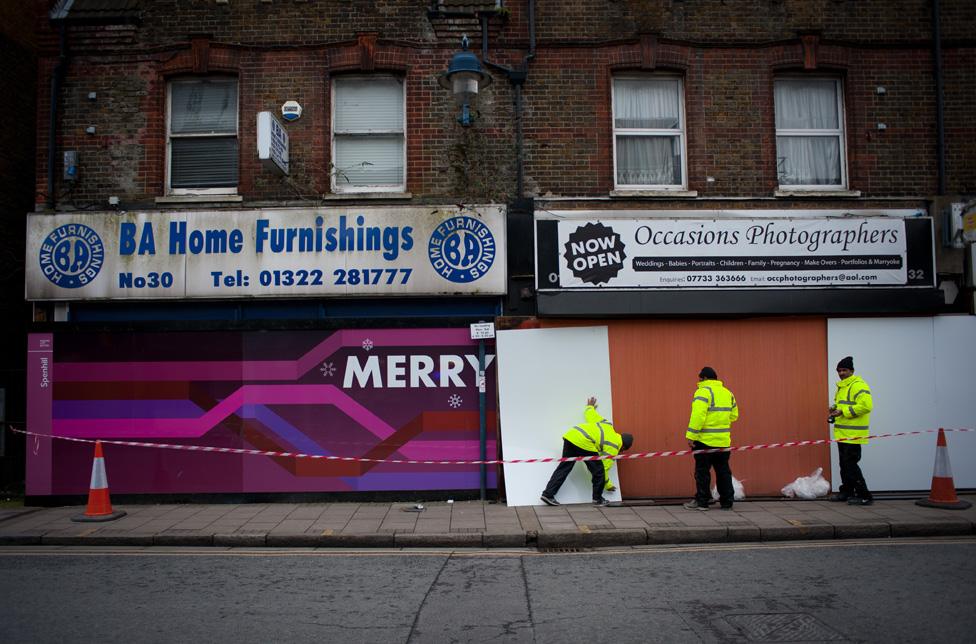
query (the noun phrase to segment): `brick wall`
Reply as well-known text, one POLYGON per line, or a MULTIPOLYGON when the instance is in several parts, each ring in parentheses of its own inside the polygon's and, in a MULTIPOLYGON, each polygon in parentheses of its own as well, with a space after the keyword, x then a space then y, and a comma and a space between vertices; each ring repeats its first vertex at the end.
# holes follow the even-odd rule
MULTIPOLYGON (((60 195, 60 151, 76 148, 81 156, 81 177, 61 206, 102 207, 110 194, 132 207, 149 204, 164 192, 166 79, 200 71, 203 50, 206 71, 237 75, 240 85, 240 192, 249 203, 317 201, 328 192, 331 155, 329 82, 333 74, 376 71, 403 75, 407 90, 407 188, 417 201, 505 200, 515 195, 514 89, 497 70, 494 84, 482 94, 477 124, 468 130, 456 124, 452 98, 435 82, 459 44, 436 36, 470 27, 475 51, 481 45, 477 19, 461 19, 449 29, 426 13, 431 4, 422 0, 242 1, 219 5, 211 0, 147 1, 140 26, 71 27, 71 65, 62 95, 57 174, 60 195), (287 181, 258 166, 254 149, 255 113, 275 110, 288 99, 300 100, 305 110, 302 120, 288 125, 293 173, 287 181)), ((831 73, 843 79, 846 103, 849 184, 867 198, 905 197, 915 205, 937 187, 930 12, 928 0, 624 0, 601 2, 538 0, 536 20, 537 48, 524 89, 525 189, 530 196, 606 196, 613 186, 610 80, 620 70, 681 74, 685 85, 689 189, 708 197, 771 197, 777 186, 771 86, 776 75, 817 63, 808 73, 831 73), (805 51, 797 33, 816 30, 816 45, 805 51)), ((976 168, 971 113, 974 87, 976 2, 943 0, 949 189, 956 192, 974 191, 976 168)), ((529 47, 526 0, 508 0, 509 16, 491 19, 490 59, 511 68, 520 64, 529 47)), ((38 114, 46 115, 48 79, 56 52, 52 30, 41 34, 45 57, 40 66, 38 114)), ((37 190, 45 188, 46 127, 38 127, 37 190)))

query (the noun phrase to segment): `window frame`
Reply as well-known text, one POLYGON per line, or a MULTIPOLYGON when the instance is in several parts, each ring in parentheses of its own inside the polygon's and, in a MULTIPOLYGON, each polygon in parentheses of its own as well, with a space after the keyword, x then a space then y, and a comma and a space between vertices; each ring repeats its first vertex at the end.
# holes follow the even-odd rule
POLYGON ((240 112, 241 108, 240 95, 240 82, 236 76, 226 75, 215 75, 202 77, 180 77, 167 79, 166 86, 166 121, 165 125, 166 137, 165 190, 167 195, 237 195, 240 183, 240 112), (237 109, 235 115, 235 134, 209 133, 178 134, 174 136, 171 130, 172 124, 172 88, 174 84, 186 84, 208 82, 234 82, 237 95, 237 109), (175 188, 171 186, 172 178, 172 139, 205 138, 232 138, 238 139, 238 185, 234 186, 220 187, 175 188))
POLYGON ((345 74, 333 76, 330 83, 330 106, 331 110, 330 121, 330 189, 335 194, 362 193, 405 193, 407 178, 407 81, 403 76, 390 73, 378 73, 376 74, 345 74), (345 131, 337 133, 336 128, 336 85, 344 81, 365 81, 378 79, 390 79, 400 84, 402 88, 400 109, 401 114, 402 130, 345 131), (403 141, 401 165, 402 169, 399 183, 395 185, 389 184, 372 184, 354 185, 347 183, 339 186, 338 173, 335 169, 337 135, 400 135, 403 141))
POLYGON ((779 191, 834 192, 848 190, 847 145, 847 124, 843 78, 836 76, 816 76, 797 74, 776 75, 773 81, 773 116, 775 155, 775 171, 779 191), (812 81, 833 82, 835 89, 835 97, 839 128, 835 130, 827 129, 781 129, 776 126, 776 111, 775 86, 778 81, 812 81), (779 136, 808 137, 818 136, 827 137, 836 137, 839 143, 840 184, 785 184, 780 182, 779 164, 780 160, 778 141, 779 136))
POLYGON ((684 77, 679 74, 656 74, 622 73, 611 76, 611 118, 613 165, 613 188, 618 191, 668 191, 680 192, 688 190, 687 127, 684 77), (678 137, 681 150, 681 184, 622 184, 618 182, 618 155, 617 144, 618 136, 637 136, 678 137), (654 128, 616 128, 617 103, 616 80, 646 81, 665 80, 678 82, 679 114, 679 125, 678 129, 654 128))

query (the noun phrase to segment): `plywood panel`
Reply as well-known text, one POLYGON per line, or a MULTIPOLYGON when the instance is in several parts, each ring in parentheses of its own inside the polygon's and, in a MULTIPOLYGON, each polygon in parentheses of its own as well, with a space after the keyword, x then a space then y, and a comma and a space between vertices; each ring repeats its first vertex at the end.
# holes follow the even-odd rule
MULTIPOLYGON (((976 397, 973 393, 971 372, 976 361, 976 318, 968 315, 909 318, 856 318, 830 319, 828 325, 829 352, 828 371, 832 373, 837 360, 846 355, 853 355, 856 371, 870 384, 874 406, 871 417, 871 434, 882 434, 935 429, 939 427, 972 428, 976 419, 976 397)), ((872 440, 863 451, 861 466, 870 489, 876 491, 929 490, 935 455, 936 438, 934 433, 872 440)), ((947 436, 954 481, 958 488, 976 487, 976 434, 955 433, 947 436)), ((836 472, 836 452, 833 457, 836 472)))
MULTIPOLYGON (((563 433, 583 419, 583 410, 590 395, 598 398, 598 411, 613 419, 613 409, 607 327, 603 325, 583 328, 509 330, 497 332, 497 363, 503 456, 505 460, 561 456, 563 433)), ((523 463, 504 465, 506 498, 508 506, 541 505, 540 495, 557 465, 553 463, 523 463)), ((556 497, 562 503, 589 503, 592 497, 591 478, 584 464, 578 462, 556 497)), ((620 500, 621 488, 603 496, 610 500, 620 500)))
MULTIPOLYGON (((936 411, 932 427, 976 429, 976 398, 973 385, 973 370, 976 360, 976 316, 961 315, 957 316, 939 316, 934 319, 933 337, 935 345, 936 375, 933 385, 935 389, 936 411)), ((976 433, 949 433, 947 439, 956 488, 976 488, 976 433)), ((933 456, 934 463, 934 440, 928 435, 933 456)), ((927 483, 921 489, 931 489, 927 483)))
MULTIPOLYGON (((739 421, 734 425, 733 445, 741 445, 827 437, 826 410, 829 404, 826 364, 826 321, 822 318, 781 318, 745 320, 599 320, 609 328, 611 373, 615 427, 635 434, 635 451, 677 450, 686 447, 685 431, 700 367, 711 365, 736 396, 741 409, 739 421)), ((734 452, 731 463, 734 475, 744 482, 747 495, 779 495, 782 486, 820 466, 829 473, 828 448, 821 446, 734 452)), ((622 462, 620 469, 623 488, 627 498, 691 497, 694 491, 692 457, 667 457, 622 462)), ((543 326, 593 325, 595 321, 546 321, 543 326)))

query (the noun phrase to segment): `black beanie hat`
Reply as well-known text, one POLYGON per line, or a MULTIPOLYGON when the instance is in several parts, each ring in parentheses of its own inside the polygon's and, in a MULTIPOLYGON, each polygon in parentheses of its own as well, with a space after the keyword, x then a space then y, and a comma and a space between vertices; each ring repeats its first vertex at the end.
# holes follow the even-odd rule
POLYGON ((850 355, 841 359, 837 365, 837 369, 848 369, 852 371, 854 370, 854 366, 853 359, 850 355))
POLYGON ((709 380, 717 380, 717 375, 715 371, 712 367, 706 366, 701 369, 699 373, 699 378, 709 380))
POLYGON ((628 433, 621 433, 622 441, 622 446, 620 451, 628 451, 633 444, 634 439, 632 434, 628 433))

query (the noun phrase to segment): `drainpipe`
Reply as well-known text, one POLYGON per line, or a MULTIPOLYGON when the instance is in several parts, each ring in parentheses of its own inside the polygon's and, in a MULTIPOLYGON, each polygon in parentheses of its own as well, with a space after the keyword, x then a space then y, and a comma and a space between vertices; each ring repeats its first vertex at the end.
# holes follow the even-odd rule
POLYGON ((57 110, 61 86, 68 62, 67 47, 67 27, 64 20, 60 20, 58 24, 59 30, 59 59, 53 71, 51 80, 50 93, 49 127, 47 153, 47 184, 46 209, 52 210, 56 207, 55 190, 55 174, 56 166, 55 161, 57 125, 57 110))
POLYGON ((943 197, 946 193, 945 130, 944 113, 943 79, 940 23, 941 21, 940 0, 932 0, 933 51, 936 98, 937 140, 938 182, 938 195, 943 197))
POLYGON ((522 87, 526 81, 528 64, 535 56, 535 0, 528 0, 528 9, 530 49, 527 55, 523 59, 518 69, 513 69, 491 62, 488 58, 488 20, 490 13, 481 13, 482 49, 482 59, 485 65, 504 73, 512 86, 514 90, 516 136, 516 179, 517 199, 524 199, 524 165, 522 117, 522 87))

